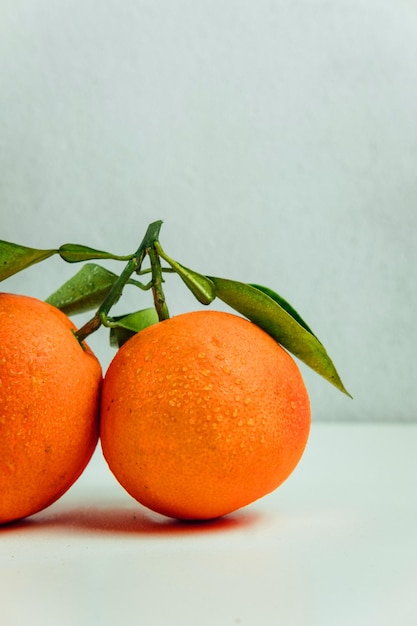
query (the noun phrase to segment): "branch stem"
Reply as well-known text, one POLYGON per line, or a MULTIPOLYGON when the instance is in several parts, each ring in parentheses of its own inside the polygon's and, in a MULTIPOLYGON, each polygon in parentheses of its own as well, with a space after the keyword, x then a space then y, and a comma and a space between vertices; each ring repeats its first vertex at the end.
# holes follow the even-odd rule
POLYGON ((107 325, 107 320, 111 323, 108 317, 108 314, 111 308, 120 297, 126 284, 128 283, 133 273, 140 274, 142 264, 145 257, 148 253, 151 261, 152 279, 152 288, 156 310, 160 319, 166 319, 169 317, 161 284, 163 280, 161 267, 158 255, 155 251, 155 245, 158 240, 162 222, 163 221, 159 220, 150 224, 140 245, 135 254, 130 257, 128 262, 121 274, 112 286, 108 294, 92 319, 90 320, 75 333, 79 342, 83 341, 92 333, 99 329, 101 325, 107 325))
POLYGON ((152 290, 155 307, 158 315, 159 321, 163 321, 169 318, 169 313, 164 294, 162 284, 164 282, 160 260, 158 255, 154 247, 153 247, 148 250, 151 265, 152 275, 152 290))

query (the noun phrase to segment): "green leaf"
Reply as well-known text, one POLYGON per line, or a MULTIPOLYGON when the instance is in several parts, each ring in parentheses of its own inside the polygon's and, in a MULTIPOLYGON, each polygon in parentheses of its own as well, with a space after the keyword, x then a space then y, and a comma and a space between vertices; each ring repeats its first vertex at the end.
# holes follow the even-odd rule
POLYGON ((344 393, 351 397, 345 388, 334 365, 321 342, 302 324, 277 301, 281 298, 273 298, 262 289, 243 283, 222 278, 210 277, 216 289, 217 296, 224 302, 256 324, 269 334, 286 349, 344 393))
POLYGON ((171 264, 172 267, 181 278, 186 285, 188 287, 199 302, 204 305, 208 305, 216 298, 215 288, 212 282, 209 278, 181 265, 175 261, 175 265, 171 264))
POLYGON ((87 263, 71 278, 56 291, 47 298, 46 302, 58 308, 68 315, 73 315, 91 310, 99 307, 102 303, 114 283, 118 279, 117 275, 98 265, 91 263, 87 263))
POLYGON ((275 292, 271 289, 267 287, 256 284, 251 284, 249 285, 261 291, 267 295, 271 298, 280 306, 287 311, 288 314, 292 317, 306 330, 311 334, 315 336, 311 329, 309 327, 294 308, 281 296, 275 292))
POLYGON ((136 333, 139 332, 145 328, 159 322, 158 314, 155 308, 152 307, 123 316, 112 318, 110 333, 110 342, 111 346, 118 348, 136 333))
POLYGON ((180 277, 196 298, 201 304, 206 305, 210 304, 215 299, 216 295, 214 286, 209 277, 203 275, 182 265, 167 255, 162 249, 158 241, 155 246, 157 252, 171 267, 180 277))
POLYGON ((106 259, 125 260, 129 260, 132 256, 120 256, 104 251, 99 250, 78 244, 67 243, 69 244, 64 244, 59 247, 58 252, 62 259, 70 263, 74 263, 96 259, 106 259))
POLYGON ((30 266, 46 259, 57 253, 57 250, 53 249, 37 249, 23 246, 10 242, 4 241, 0 241, 0 281, 4 280, 9 277, 25 269, 30 266))

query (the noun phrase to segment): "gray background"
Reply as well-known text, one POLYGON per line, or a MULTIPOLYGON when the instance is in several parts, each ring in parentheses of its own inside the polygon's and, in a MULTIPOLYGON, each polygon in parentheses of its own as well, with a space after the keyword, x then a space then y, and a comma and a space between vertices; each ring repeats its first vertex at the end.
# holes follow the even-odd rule
MULTIPOLYGON (((289 300, 325 344, 354 400, 350 400, 301 364, 310 391, 314 420, 406 421, 417 420, 416 349, 417 103, 417 3, 413 0, 291 0, 174 0, 0 0, 0 183, 1 239, 46 249, 71 241, 126 254, 135 251, 149 222, 163 218, 162 245, 175 259, 204 273, 266 284, 289 300)), ((45 298, 77 269, 55 257, 3 283, 2 289, 45 298)), ((174 276, 166 289, 172 314, 198 306, 174 276)), ((104 330, 91 337, 90 343, 106 367, 113 354, 104 330)), ((127 290, 123 310, 149 305, 148 296, 127 290)))

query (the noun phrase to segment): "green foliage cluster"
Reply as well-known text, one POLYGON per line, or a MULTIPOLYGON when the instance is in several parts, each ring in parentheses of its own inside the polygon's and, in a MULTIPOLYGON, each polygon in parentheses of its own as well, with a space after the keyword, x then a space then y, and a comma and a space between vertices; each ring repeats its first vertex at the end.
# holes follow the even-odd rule
POLYGON ((133 335, 146 327, 168 318, 169 314, 163 290, 164 274, 176 273, 201 304, 208 306, 217 298, 264 330, 286 349, 340 390, 349 396, 333 363, 323 345, 302 318, 286 300, 269 288, 256 284, 250 284, 228 279, 204 275, 186 267, 168 256, 161 247, 159 236, 162 221, 157 221, 150 224, 138 249, 133 255, 121 256, 77 244, 65 244, 55 249, 40 250, 0 240, 0 280, 4 280, 12 275, 57 254, 68 263, 84 263, 80 270, 48 298, 48 302, 70 316, 96 309, 95 316, 76 333, 80 341, 102 326, 110 328, 110 342, 117 348, 133 335), (143 291, 151 290, 153 295, 153 306, 116 317, 109 316, 110 308, 120 299, 125 284, 133 284, 143 291), (117 275, 95 262, 97 260, 115 260, 127 262, 121 274, 117 275), (149 258, 150 268, 143 269, 144 259, 149 258), (149 282, 143 283, 139 278, 150 276, 149 282))

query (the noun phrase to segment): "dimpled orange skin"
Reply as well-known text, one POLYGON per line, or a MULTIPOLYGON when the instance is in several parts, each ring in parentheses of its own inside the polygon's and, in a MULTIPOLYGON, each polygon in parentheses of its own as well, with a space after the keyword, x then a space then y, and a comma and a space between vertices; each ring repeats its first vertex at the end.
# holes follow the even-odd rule
POLYGON ((81 347, 71 330, 75 328, 71 321, 56 308, 28 296, 0 293, 0 523, 10 522, 38 512, 54 502, 74 483, 86 466, 98 442, 98 411, 102 374, 99 362, 87 346, 81 347))
POLYGON ((310 402, 299 369, 290 355, 266 333, 254 324, 233 314, 211 311, 197 311, 180 315, 141 331, 121 347, 110 365, 103 382, 101 417, 101 445, 108 465, 119 482, 134 498, 147 507, 167 516, 187 520, 211 519, 230 513, 273 491, 290 475, 300 460, 308 439, 310 424, 310 402))

